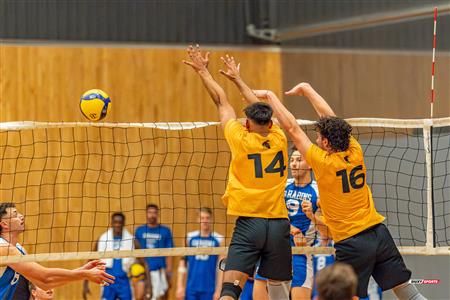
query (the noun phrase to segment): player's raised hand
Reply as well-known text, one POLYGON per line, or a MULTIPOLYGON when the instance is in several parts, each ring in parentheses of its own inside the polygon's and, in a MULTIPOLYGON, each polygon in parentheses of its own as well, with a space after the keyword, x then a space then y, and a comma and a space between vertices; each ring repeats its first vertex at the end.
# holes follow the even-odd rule
POLYGON ((103 286, 107 286, 114 283, 114 281, 115 277, 107 273, 106 272, 106 271, 96 267, 85 271, 87 272, 86 273, 86 279, 95 283, 103 286))
POLYGON ((310 87, 310 84, 305 82, 301 82, 295 86, 290 90, 284 93, 287 95, 292 96, 298 95, 299 96, 303 96, 305 92, 305 88, 306 89, 310 87))
POLYGON ((312 202, 310 201, 302 201, 302 205, 301 203, 303 213, 311 220, 313 220, 314 216, 313 210, 312 207, 312 202))
POLYGON ((204 56, 202 54, 200 48, 201 47, 197 44, 194 48, 191 44, 187 49, 187 53, 189 58, 189 60, 183 60, 183 63, 192 67, 196 72, 205 71, 206 71, 209 63, 209 57, 210 53, 206 52, 204 56))
POLYGON ((240 63, 236 64, 234 57, 230 56, 226 53, 225 57, 221 57, 221 59, 224 63, 226 65, 227 69, 226 71, 222 70, 218 71, 226 77, 231 80, 235 80, 239 78, 240 78, 240 63))

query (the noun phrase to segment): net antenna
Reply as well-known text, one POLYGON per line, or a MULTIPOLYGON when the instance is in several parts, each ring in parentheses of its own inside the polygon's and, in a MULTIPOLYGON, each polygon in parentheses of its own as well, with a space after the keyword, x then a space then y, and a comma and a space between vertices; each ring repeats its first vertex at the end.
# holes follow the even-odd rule
POLYGON ((434 20, 433 39, 432 60, 431 88, 430 109, 430 118, 433 119, 433 107, 435 99, 435 91, 434 87, 435 75, 435 60, 436 44, 436 40, 437 22, 438 8, 434 6, 434 20))

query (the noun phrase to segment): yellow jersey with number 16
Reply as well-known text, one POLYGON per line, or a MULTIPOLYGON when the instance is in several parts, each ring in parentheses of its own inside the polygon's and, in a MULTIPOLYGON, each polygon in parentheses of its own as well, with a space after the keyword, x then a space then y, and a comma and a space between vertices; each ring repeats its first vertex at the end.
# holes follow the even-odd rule
POLYGON ((284 200, 284 192, 288 171, 286 165, 288 161, 287 154, 287 139, 280 127, 276 125, 273 125, 268 135, 264 136, 256 133, 250 132, 237 120, 231 120, 227 122, 224 131, 225 137, 231 150, 232 158, 229 169, 229 177, 226 191, 222 199, 227 209, 229 215, 266 218, 288 218, 287 211, 284 200))
POLYGON ((328 227, 335 242, 339 242, 383 221, 385 218, 376 211, 370 189, 366 182, 366 168, 364 162, 363 152, 361 147, 354 137, 351 137, 348 150, 331 154, 315 145, 311 145, 306 154, 306 160, 313 170, 315 175, 321 200, 320 205, 325 223, 328 227))

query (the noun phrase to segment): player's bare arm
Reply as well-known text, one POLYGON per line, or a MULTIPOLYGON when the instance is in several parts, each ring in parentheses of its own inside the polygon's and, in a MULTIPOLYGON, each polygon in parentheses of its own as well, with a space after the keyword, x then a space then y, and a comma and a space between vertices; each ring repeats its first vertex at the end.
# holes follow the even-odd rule
POLYGON ((183 60, 183 63, 192 67, 197 73, 200 77, 204 85, 216 106, 217 106, 219 113, 220 121, 223 128, 227 122, 231 119, 236 119, 236 115, 234 109, 229 103, 225 92, 221 86, 215 81, 213 77, 208 70, 209 56, 209 52, 202 56, 199 45, 196 45, 196 47, 190 46, 188 47, 187 52, 189 60, 183 60))
POLYGON ((185 260, 182 257, 179 262, 177 276, 177 282, 176 299, 181 300, 185 298, 185 284, 187 268, 185 260))
POLYGON ((307 97, 310 102, 319 116, 320 117, 336 116, 335 114, 324 98, 319 95, 312 87, 309 83, 302 82, 298 84, 289 91, 284 94, 291 96, 303 96, 307 97))
MULTIPOLYGON (((110 284, 114 283, 114 276, 107 274, 103 265, 97 261, 93 261, 78 269, 71 270, 56 268, 46 268, 34 262, 24 262, 7 264, 9 267, 25 277, 43 290, 48 290, 65 284, 74 281, 85 279, 98 284, 110 284)), ((14 247, 8 246, 6 247, 0 247, 0 256, 23 255, 14 247)))
POLYGON ((330 234, 327 227, 323 221, 321 217, 320 211, 320 207, 316 212, 316 213, 313 212, 312 203, 309 201, 303 201, 301 205, 302 206, 302 210, 315 226, 315 227, 319 232, 322 238, 324 239, 331 238, 330 234))
POLYGON ((280 125, 288 134, 301 154, 305 157, 307 151, 312 144, 312 143, 306 134, 297 123, 295 118, 285 107, 278 98, 272 91, 264 90, 254 90, 255 95, 260 99, 268 102, 274 111, 280 125))
POLYGON ((250 87, 245 83, 240 74, 240 63, 236 64, 234 57, 230 56, 228 54, 221 58, 227 68, 226 71, 220 69, 220 73, 233 82, 238 88, 245 101, 249 104, 259 102, 259 99, 255 95, 250 87))

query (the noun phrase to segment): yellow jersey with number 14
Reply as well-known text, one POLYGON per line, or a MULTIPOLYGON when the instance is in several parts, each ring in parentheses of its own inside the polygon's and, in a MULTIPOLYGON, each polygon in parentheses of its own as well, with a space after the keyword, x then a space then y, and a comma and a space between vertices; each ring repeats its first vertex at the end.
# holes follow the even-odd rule
POLYGON ((325 223, 328 227, 335 242, 339 242, 383 221, 385 218, 376 211, 370 189, 366 182, 366 170, 362 148, 355 138, 351 137, 348 149, 344 151, 330 154, 315 145, 311 145, 306 154, 306 160, 313 170, 318 184, 318 188, 320 196, 320 205, 325 223))
POLYGON ((288 171, 286 165, 288 161, 287 154, 287 139, 280 127, 276 125, 273 125, 268 135, 264 136, 256 133, 250 132, 237 120, 231 120, 227 122, 224 131, 225 137, 231 150, 232 158, 229 169, 229 177, 226 191, 222 199, 227 209, 229 215, 266 218, 288 218, 287 211, 284 200, 284 192, 288 171))

